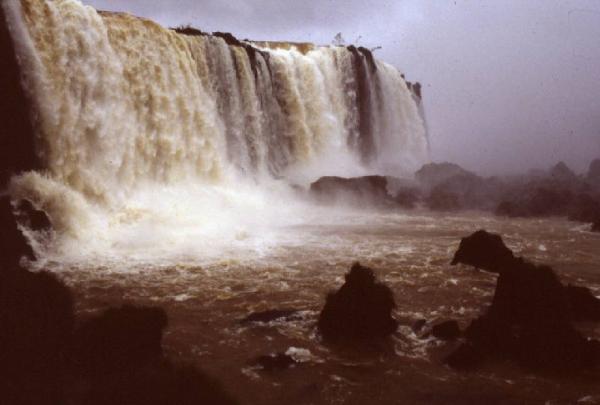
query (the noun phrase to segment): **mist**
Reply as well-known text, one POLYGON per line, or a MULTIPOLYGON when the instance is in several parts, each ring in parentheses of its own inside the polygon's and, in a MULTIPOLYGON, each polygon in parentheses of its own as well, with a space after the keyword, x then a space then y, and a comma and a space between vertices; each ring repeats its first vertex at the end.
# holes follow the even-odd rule
POLYGON ((267 0, 223 2, 212 0, 199 3, 188 0, 147 2, 132 0, 86 0, 85 3, 99 9, 124 11, 149 18, 167 26, 190 24, 206 31, 229 31, 241 38, 260 40, 310 41, 319 44, 330 44, 337 33, 341 33, 346 42, 373 48, 381 46, 375 53, 377 57, 391 63, 404 72, 409 80, 422 82, 424 89, 424 101, 430 135, 431 155, 434 161, 452 161, 484 174, 517 172, 533 168, 545 168, 562 159, 576 171, 584 171, 592 159, 600 156, 600 69, 600 5, 595 1, 540 0, 524 2, 513 0, 500 3, 487 3, 460 1, 327 1, 283 2, 267 0))

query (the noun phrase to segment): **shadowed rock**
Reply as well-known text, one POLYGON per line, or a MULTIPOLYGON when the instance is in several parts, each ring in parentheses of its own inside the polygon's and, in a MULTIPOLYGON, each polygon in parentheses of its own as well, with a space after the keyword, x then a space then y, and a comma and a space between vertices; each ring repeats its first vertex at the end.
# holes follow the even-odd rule
POLYGON ((75 333, 75 344, 74 355, 78 364, 84 372, 94 376, 121 370, 139 368, 158 358, 162 355, 162 333, 167 324, 167 316, 161 308, 149 308, 126 305, 120 308, 112 308, 85 322, 75 333))
POLYGON ((591 162, 586 176, 586 180, 589 184, 598 189, 600 189, 600 159, 596 159, 591 162))
POLYGON ((588 288, 568 285, 565 290, 571 311, 571 318, 575 321, 583 320, 600 321, 600 299, 596 298, 588 288))
POLYGON ((83 404, 94 405, 119 404, 136 405, 169 405, 174 404, 197 405, 234 405, 238 403, 227 394, 219 382, 207 376, 192 366, 182 365, 176 365, 164 360, 155 364, 119 374, 113 374, 94 382, 84 398, 83 404))
POLYGON ((485 314, 472 322, 465 332, 467 343, 445 360, 454 367, 466 367, 480 363, 487 356, 513 359, 523 366, 534 369, 561 373, 594 367, 600 359, 600 353, 597 342, 586 339, 570 324, 573 319, 589 319, 594 315, 594 299, 586 288, 563 287, 551 267, 535 265, 515 256, 503 243, 500 236, 479 231, 463 240, 451 264, 466 263, 499 274, 492 304, 485 314))
POLYGON ((34 252, 20 229, 14 214, 14 209, 9 197, 5 196, 0 197, 0 248, 2 253, 0 257, 0 266, 5 269, 18 267, 22 256, 34 260, 34 252))
POLYGON ((434 325, 431 331, 432 336, 438 339, 443 340, 455 340, 460 336, 461 332, 459 326, 457 322, 453 320, 450 320, 434 325))
POLYGON ((591 231, 594 232, 600 232, 600 218, 599 218, 592 224, 591 231))
POLYGON ((353 178, 344 178, 332 176, 323 177, 310 185, 310 194, 319 201, 324 202, 343 202, 351 204, 356 204, 373 203, 377 204, 393 202, 387 190, 387 179, 383 176, 368 176, 353 178))
POLYGON ((480 230, 467 237, 462 238, 458 249, 455 253, 451 265, 455 265, 460 263, 472 266, 489 272, 498 273, 508 266, 514 260, 514 256, 512 252, 504 243, 502 239, 499 235, 486 232, 485 230, 480 230))
POLYGON ((390 315, 395 305, 392 291, 385 285, 377 282, 373 270, 355 263, 345 277, 345 283, 337 292, 329 294, 318 321, 318 328, 325 340, 335 342, 358 340, 367 340, 387 337, 397 330, 397 321, 390 315))

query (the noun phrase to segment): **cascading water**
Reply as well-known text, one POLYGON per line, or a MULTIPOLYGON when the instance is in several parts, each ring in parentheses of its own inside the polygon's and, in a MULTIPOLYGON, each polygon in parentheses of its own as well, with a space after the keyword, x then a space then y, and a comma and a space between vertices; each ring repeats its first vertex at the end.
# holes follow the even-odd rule
POLYGON ((353 176, 374 173, 392 175, 408 174, 428 158, 428 144, 420 107, 420 96, 395 68, 374 59, 367 49, 351 47, 318 47, 307 44, 240 42, 228 34, 207 35, 191 29, 171 30, 128 14, 99 12, 74 0, 11 0, 3 2, 4 12, 15 46, 25 89, 33 106, 36 152, 44 170, 26 172, 12 179, 10 191, 14 197, 26 197, 49 213, 57 234, 40 245, 62 257, 100 257, 117 252, 140 260, 209 251, 221 252, 224 246, 235 248, 238 241, 251 240, 261 245, 277 226, 301 223, 307 207, 295 199, 291 185, 305 185, 323 175, 353 176), (260 243, 249 234, 262 235, 260 243))

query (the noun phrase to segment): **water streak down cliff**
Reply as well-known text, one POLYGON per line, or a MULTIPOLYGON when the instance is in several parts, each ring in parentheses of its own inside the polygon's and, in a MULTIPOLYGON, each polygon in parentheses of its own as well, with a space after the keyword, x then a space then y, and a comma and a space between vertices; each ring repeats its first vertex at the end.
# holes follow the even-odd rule
POLYGON ((121 209, 143 190, 161 190, 197 186, 225 188, 232 184, 302 183, 323 175, 398 174, 412 170, 428 158, 428 145, 424 122, 420 112, 420 92, 393 67, 375 59, 367 49, 352 47, 319 47, 314 45, 241 41, 226 33, 205 34, 193 29, 169 30, 151 21, 120 13, 99 12, 74 0, 11 0, 3 2, 3 12, 13 41, 24 90, 30 103, 36 169, 13 179, 11 193, 28 195, 49 212, 57 228, 73 229, 73 211, 82 212, 86 206, 114 212, 121 209))

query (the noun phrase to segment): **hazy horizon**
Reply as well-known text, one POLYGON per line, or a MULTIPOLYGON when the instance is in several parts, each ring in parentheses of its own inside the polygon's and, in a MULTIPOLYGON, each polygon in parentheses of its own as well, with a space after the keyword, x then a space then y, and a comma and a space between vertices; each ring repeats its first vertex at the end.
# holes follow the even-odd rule
POLYGON ((383 47, 375 51, 376 57, 392 64, 405 73, 408 80, 422 83, 433 160, 454 162, 483 174, 520 172, 533 168, 547 168, 562 160, 576 172, 584 172, 592 159, 600 157, 600 25, 600 3, 588 0, 535 0, 524 2, 513 0, 500 3, 471 3, 464 1, 333 1, 321 2, 313 0, 289 3, 272 0, 223 2, 210 0, 198 4, 190 0, 144 2, 133 0, 84 0, 85 4, 104 10, 125 11, 154 20, 165 26, 191 25, 206 31, 228 31, 240 38, 313 42, 319 44, 330 44, 339 31, 346 41, 370 48, 383 47))

